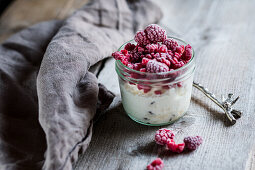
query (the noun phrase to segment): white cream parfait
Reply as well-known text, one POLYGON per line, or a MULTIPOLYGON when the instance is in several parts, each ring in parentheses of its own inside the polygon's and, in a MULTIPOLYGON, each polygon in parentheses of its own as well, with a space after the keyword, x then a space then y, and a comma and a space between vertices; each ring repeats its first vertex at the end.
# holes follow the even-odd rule
MULTIPOLYGON (((176 69, 164 72, 153 73, 149 72, 142 72, 131 68, 124 64, 120 60, 116 60, 116 71, 118 75, 119 79, 119 83, 121 94, 123 106, 126 112, 130 118, 139 123, 152 126, 159 126, 172 123, 184 115, 187 111, 189 107, 191 98, 193 78, 195 67, 194 56, 194 52, 192 48, 192 56, 186 64, 181 67, 176 69)), ((187 45, 185 42, 179 39, 171 37, 171 39, 175 40, 178 44, 183 46, 187 45)), ((119 51, 123 50, 127 43, 137 44, 134 40, 131 40, 120 47, 119 51)))

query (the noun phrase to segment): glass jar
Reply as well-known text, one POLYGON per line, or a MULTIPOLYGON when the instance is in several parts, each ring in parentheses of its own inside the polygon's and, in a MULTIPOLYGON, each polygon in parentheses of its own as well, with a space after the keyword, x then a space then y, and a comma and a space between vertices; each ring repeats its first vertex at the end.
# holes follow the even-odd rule
MULTIPOLYGON (((194 55, 194 49, 192 52, 192 57, 189 62, 182 67, 178 69, 168 72, 154 73, 142 72, 134 70, 122 64, 120 60, 116 60, 115 67, 119 80, 119 84, 123 106, 125 111, 130 118, 137 122, 145 125, 156 126, 160 126, 172 123, 182 117, 187 111, 189 107, 191 98, 193 78, 195 68, 194 55)), ((173 37, 169 37, 177 41, 179 45, 188 45, 183 41, 173 37)), ((118 51, 124 49, 125 45, 128 43, 136 44, 137 43, 133 40, 127 42, 120 47, 118 51)))

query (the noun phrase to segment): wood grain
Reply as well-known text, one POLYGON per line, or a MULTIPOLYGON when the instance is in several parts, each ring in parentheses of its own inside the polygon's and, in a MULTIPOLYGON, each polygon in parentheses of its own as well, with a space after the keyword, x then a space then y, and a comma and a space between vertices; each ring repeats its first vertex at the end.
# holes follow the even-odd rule
POLYGON ((89 1, 90 0, 15 0, 4 12, 1 16, 0 19, 0 43, 11 35, 22 29, 39 22, 54 19, 61 19, 65 18, 72 13, 75 9, 79 8, 83 5, 89 1))
POLYGON ((91 169, 145 169, 146 165, 157 157, 163 158, 165 165, 165 169, 177 169, 183 170, 190 169, 223 170, 234 169, 232 170, 254 169, 255 123, 254 113, 255 109, 255 69, 254 65, 255 61, 255 48, 253 47, 255 43, 255 19, 254 1, 222 1, 218 0, 212 1, 206 1, 198 0, 194 1, 176 0, 157 0, 156 3, 160 4, 164 12, 164 17, 161 24, 168 29, 169 34, 177 36, 187 41, 195 48, 197 68, 195 76, 195 80, 205 85, 218 96, 232 92, 240 96, 240 100, 235 106, 244 111, 244 116, 233 126, 229 125, 221 110, 201 93, 197 90, 193 89, 192 101, 188 113, 181 119, 172 125, 166 127, 172 129, 176 132, 177 141, 181 142, 185 136, 194 135, 200 135, 204 138, 204 142, 198 150, 193 152, 181 154, 174 154, 165 152, 163 148, 156 145, 153 141, 154 132, 160 127, 150 127, 137 124, 126 116, 122 107, 117 84, 117 76, 114 69, 114 62, 111 58, 106 64, 99 76, 99 81, 103 83, 111 90, 118 94, 114 102, 114 107, 105 114, 95 125, 94 132, 91 143, 87 151, 80 158, 75 166, 75 170, 91 169))

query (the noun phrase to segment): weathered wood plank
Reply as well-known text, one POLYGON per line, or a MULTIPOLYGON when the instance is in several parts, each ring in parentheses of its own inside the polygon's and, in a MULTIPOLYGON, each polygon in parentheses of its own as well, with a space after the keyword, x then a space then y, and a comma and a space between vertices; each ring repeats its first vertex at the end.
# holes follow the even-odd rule
POLYGON ((83 5, 89 1, 90 0, 53 0, 55 1, 49 0, 15 0, 4 12, 0 18, 0 43, 11 35, 22 29, 39 22, 54 19, 62 19, 66 17, 72 13, 75 9, 79 8, 83 5))
MULTIPOLYGON (((255 121, 253 114, 255 110, 255 81, 254 76, 255 72, 254 61, 255 47, 253 49, 255 29, 255 21, 250 18, 255 18, 254 1, 201 1, 159 0, 154 2, 161 4, 163 10, 165 14, 161 24, 167 27, 169 32, 182 38, 189 42, 195 47, 197 60, 197 67, 195 80, 204 84, 217 95, 226 94, 230 92, 240 95, 241 99, 235 106, 243 110, 245 114, 234 126, 230 126, 220 109, 201 93, 194 89, 191 105, 187 114, 177 122, 166 127, 173 129, 177 134, 177 140, 180 141, 186 136, 191 135, 201 135, 204 139, 204 143, 197 151, 183 154, 173 154, 165 152, 153 142, 153 135, 157 127, 149 127, 137 124, 128 118, 125 114, 121 104, 106 113, 106 115, 99 120, 94 129, 94 134, 89 148, 80 158, 74 169, 144 169, 148 163, 157 157, 163 158, 166 169, 254 169, 255 121)), ((109 60, 99 77, 99 81, 103 83, 111 90, 119 94, 116 80, 117 76, 114 70, 114 64, 113 60, 109 60)), ((114 102, 118 103, 119 96, 114 102)))

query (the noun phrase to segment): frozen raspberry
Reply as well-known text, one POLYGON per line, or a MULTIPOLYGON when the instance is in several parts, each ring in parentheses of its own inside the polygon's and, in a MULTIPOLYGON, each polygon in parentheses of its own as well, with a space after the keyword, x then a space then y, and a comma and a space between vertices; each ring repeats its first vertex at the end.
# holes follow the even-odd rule
POLYGON ((161 128, 163 129, 158 129, 160 130, 156 131, 155 137, 155 140, 157 144, 162 145, 167 144, 167 141, 172 140, 174 137, 174 133, 170 130, 165 128, 161 128))
POLYGON ((158 62, 165 63, 168 67, 169 65, 167 64, 169 64, 166 60, 166 54, 164 53, 156 53, 154 56, 154 57, 158 62))
POLYGON ((146 45, 150 43, 150 42, 146 36, 145 32, 143 31, 138 31, 135 36, 134 39, 138 44, 139 45, 146 45))
POLYGON ((158 51, 161 53, 166 53, 168 50, 166 45, 162 45, 160 46, 158 51))
POLYGON ((146 68, 147 72, 154 73, 165 72, 169 71, 169 68, 166 64, 158 62, 159 61, 153 60, 151 60, 147 63, 146 68))
POLYGON ((133 65, 133 69, 138 71, 142 68, 142 64, 140 63, 136 63, 134 64, 133 65))
POLYGON ((156 59, 162 58, 161 57, 160 53, 156 53, 152 56, 156 59))
POLYGON ((179 53, 175 52, 174 57, 177 58, 178 61, 181 57, 181 55, 179 53))
POLYGON ((178 63, 179 62, 177 58, 176 57, 173 57, 169 58, 169 59, 172 65, 174 65, 178 63))
POLYGON ((163 63, 163 58, 161 57, 157 57, 156 60, 161 63, 163 63))
POLYGON ((169 68, 171 64, 171 62, 165 58, 163 58, 162 60, 163 64, 164 62, 169 68))
POLYGON ((134 50, 136 46, 134 44, 128 43, 127 43, 124 48, 126 50, 130 51, 134 50))
POLYGON ((190 60, 192 56, 192 47, 188 44, 185 48, 184 53, 182 55, 182 59, 185 60, 190 60))
POLYGON ((156 24, 152 24, 148 26, 147 26, 144 31, 145 32, 147 37, 150 41, 154 43, 159 42, 163 42, 166 38, 167 37, 166 32, 165 30, 156 24))
POLYGON ((121 50, 121 53, 126 56, 128 53, 128 51, 124 49, 125 50, 121 50))
POLYGON ((184 64, 186 64, 191 60, 180 60, 183 61, 184 64))
POLYGON ((178 45, 178 43, 174 40, 169 38, 165 40, 164 40, 163 44, 165 44, 166 45, 168 49, 173 50, 171 51, 175 52, 178 45))
POLYGON ((176 144, 173 140, 169 140, 166 145, 166 148, 171 151, 176 153, 180 153, 184 150, 185 146, 185 143, 176 144))
POLYGON ((145 65, 146 67, 147 63, 151 60, 147 58, 143 58, 142 61, 142 65, 145 65))
POLYGON ((112 52, 112 56, 113 56, 115 60, 122 60, 124 56, 121 52, 117 51, 113 53, 112 52))
POLYGON ((134 68, 133 64, 128 63, 127 66, 128 67, 132 69, 134 69, 134 68))
POLYGON ((145 51, 146 50, 142 47, 138 47, 137 51, 141 53, 145 51))
POLYGON ((166 53, 166 59, 170 61, 172 58, 171 54, 170 56, 169 53, 166 53))
POLYGON ((193 137, 189 136, 190 137, 186 137, 184 138, 184 142, 185 144, 187 149, 192 150, 196 150, 198 146, 202 144, 202 140, 203 141, 201 136, 197 136, 193 137))
POLYGON ((156 53, 158 50, 158 45, 156 44, 148 44, 147 43, 146 48, 149 53, 156 53))
POLYGON ((181 56, 183 54, 184 50, 184 45, 181 45, 176 47, 176 52, 180 54, 181 56))
POLYGON ((164 165, 163 161, 159 158, 156 159, 147 166, 147 170, 162 170, 164 166, 164 165))
POLYGON ((146 68, 142 68, 138 71, 142 72, 146 72, 146 68))
POLYGON ((149 59, 152 59, 153 58, 151 54, 146 54, 145 57, 149 59))
POLYGON ((168 50, 167 53, 171 56, 175 55, 174 54, 171 50, 168 50))
POLYGON ((122 63, 127 66, 129 63, 126 59, 120 61, 122 62, 122 63))
POLYGON ((172 68, 176 69, 180 68, 186 64, 182 61, 180 61, 172 66, 174 67, 172 68))
POLYGON ((140 61, 141 57, 140 57, 139 53, 135 53, 130 57, 130 61, 133 63, 136 63, 140 61))

